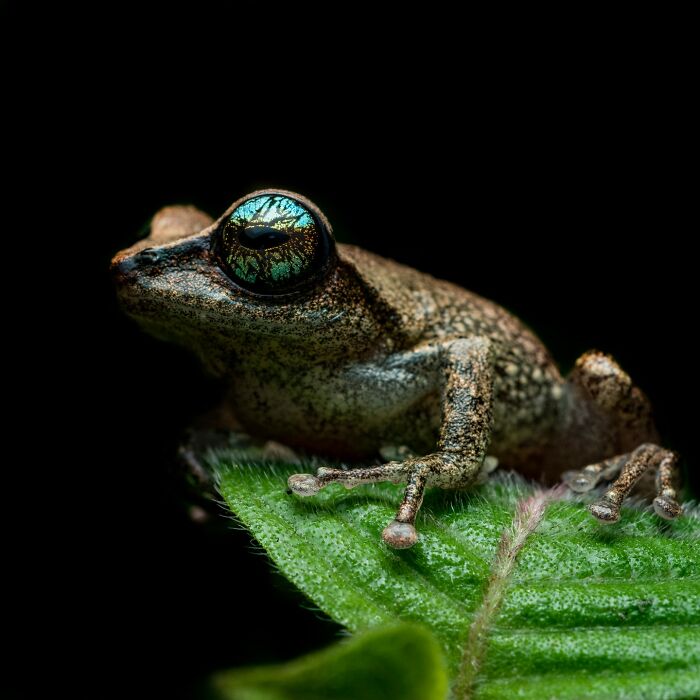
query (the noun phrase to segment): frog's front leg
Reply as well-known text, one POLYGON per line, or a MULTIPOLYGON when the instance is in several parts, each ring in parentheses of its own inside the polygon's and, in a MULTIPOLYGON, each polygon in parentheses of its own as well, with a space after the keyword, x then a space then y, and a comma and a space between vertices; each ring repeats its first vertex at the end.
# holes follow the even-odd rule
POLYGON ((474 481, 483 463, 491 432, 493 395, 492 350, 489 340, 481 337, 448 341, 438 348, 439 381, 442 391, 442 420, 436 453, 400 462, 392 462, 375 467, 346 470, 320 468, 316 475, 298 474, 290 476, 288 483, 290 489, 299 496, 311 496, 330 483, 341 483, 350 488, 360 484, 382 481, 407 482, 404 497, 395 518, 383 531, 382 538, 389 545, 396 548, 406 548, 415 544, 418 538, 414 523, 427 485, 445 488, 465 487, 474 481))

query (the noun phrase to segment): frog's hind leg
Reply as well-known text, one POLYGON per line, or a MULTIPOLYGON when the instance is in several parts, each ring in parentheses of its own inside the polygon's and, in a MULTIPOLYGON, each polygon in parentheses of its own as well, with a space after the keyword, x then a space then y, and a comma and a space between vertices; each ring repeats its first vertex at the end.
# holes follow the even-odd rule
MULTIPOLYGON (((568 379, 568 383, 577 398, 582 399, 574 403, 579 418, 572 423, 576 434, 569 435, 569 441, 575 443, 587 440, 587 436, 593 429, 600 447, 607 446, 619 453, 630 452, 645 442, 658 442, 658 434, 653 419, 651 406, 647 397, 633 382, 631 378, 611 356, 595 350, 584 353, 577 361, 568 379)), ((581 449, 586 450, 587 444, 577 444, 581 449)))
POLYGON ((606 491, 601 499, 589 506, 591 514, 603 523, 615 523, 619 518, 621 504, 644 473, 651 469, 656 469, 656 485, 657 495, 653 503, 656 514, 666 519, 673 519, 681 513, 682 509, 677 500, 676 485, 678 477, 677 454, 651 443, 644 443, 630 453, 614 457, 599 463, 590 465, 577 472, 569 472, 564 479, 571 489, 578 492, 585 492, 595 487, 600 480, 613 478, 619 471, 619 476, 606 491))
POLYGON ((580 357, 569 379, 569 385, 583 401, 577 404, 580 417, 572 423, 573 431, 569 436, 569 445, 586 453, 591 443, 590 435, 595 435, 595 448, 619 455, 589 465, 578 471, 564 473, 563 479, 574 492, 586 492, 597 486, 599 482, 616 478, 600 500, 590 506, 591 513, 602 522, 612 523, 618 521, 620 505, 645 472, 656 470, 656 496, 653 507, 659 516, 668 519, 677 517, 683 511, 677 501, 676 484, 678 480, 677 455, 657 444, 658 437, 648 399, 612 357, 597 351, 591 351, 580 357))

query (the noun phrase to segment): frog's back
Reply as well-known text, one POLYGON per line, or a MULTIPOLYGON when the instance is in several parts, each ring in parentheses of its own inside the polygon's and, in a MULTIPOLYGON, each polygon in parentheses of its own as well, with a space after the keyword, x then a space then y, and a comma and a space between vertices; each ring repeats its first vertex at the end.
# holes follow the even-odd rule
POLYGON ((517 318, 497 304, 457 285, 353 246, 339 245, 341 257, 351 261, 369 286, 375 289, 377 295, 388 303, 401 320, 406 336, 414 346, 421 343, 479 336, 488 338, 493 343, 498 372, 501 368, 505 374, 516 375, 516 368, 531 369, 536 379, 541 374, 554 382, 561 382, 561 377, 547 349, 531 330, 517 318))

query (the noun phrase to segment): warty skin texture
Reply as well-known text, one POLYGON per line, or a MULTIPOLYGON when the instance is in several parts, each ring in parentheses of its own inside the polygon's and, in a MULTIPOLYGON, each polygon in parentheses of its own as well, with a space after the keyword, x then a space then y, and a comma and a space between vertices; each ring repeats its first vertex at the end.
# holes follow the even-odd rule
MULTIPOLYGON (((553 480, 565 469, 570 487, 584 492, 603 478, 621 477, 590 510, 605 523, 617 520, 621 501, 644 471, 659 469, 657 513, 672 518, 681 511, 675 499, 675 455, 655 445, 658 438, 647 399, 612 358, 596 351, 583 354, 569 378, 563 379, 544 345, 519 320, 494 303, 461 288, 350 245, 333 244, 324 273, 307 288, 287 296, 261 297, 240 288, 225 272, 217 246, 222 226, 240 205, 261 192, 238 199, 216 223, 193 207, 168 207, 154 216, 149 237, 114 257, 113 270, 119 297, 126 312, 153 335, 185 346, 197 354, 208 371, 227 384, 227 407, 247 432, 310 452, 372 464, 380 452, 409 455, 405 460, 347 470, 323 468, 315 475, 294 475, 288 485, 298 496, 312 495, 328 483, 339 482, 349 486, 383 480, 407 482, 406 494, 395 519, 384 532, 385 542, 396 547, 412 546, 418 538, 414 523, 426 486, 466 487, 477 478, 488 453, 506 467, 553 480)), ((310 201, 296 194, 274 192, 300 202, 330 231, 326 218, 310 201)))

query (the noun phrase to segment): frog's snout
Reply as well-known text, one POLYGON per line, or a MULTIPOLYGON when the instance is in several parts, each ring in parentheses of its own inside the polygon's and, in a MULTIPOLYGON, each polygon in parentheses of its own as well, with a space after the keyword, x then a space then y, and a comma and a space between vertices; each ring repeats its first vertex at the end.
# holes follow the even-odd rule
POLYGON ((135 253, 126 255, 118 255, 112 260, 111 267, 112 274, 117 285, 124 284, 128 284, 135 281, 139 274, 146 272, 150 269, 155 270, 163 260, 163 252, 154 248, 145 248, 135 253))

